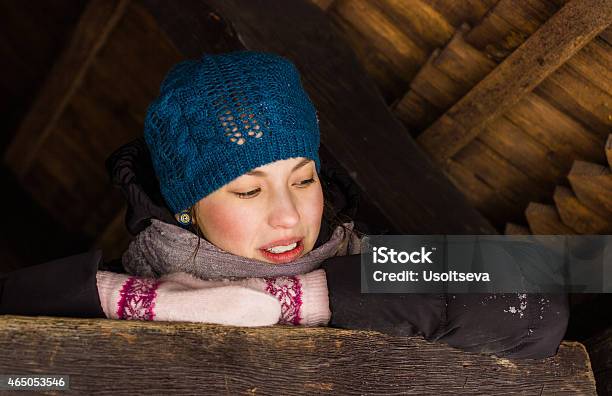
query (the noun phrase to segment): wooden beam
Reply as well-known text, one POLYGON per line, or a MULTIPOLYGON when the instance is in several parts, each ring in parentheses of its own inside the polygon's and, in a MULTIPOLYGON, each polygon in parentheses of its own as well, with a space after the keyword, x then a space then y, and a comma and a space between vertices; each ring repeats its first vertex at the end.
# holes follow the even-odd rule
POLYGON ((583 161, 575 161, 568 175, 568 179, 573 190, 580 201, 585 205, 595 212, 606 218, 612 217, 612 172, 607 167, 583 161))
POLYGON ((470 142, 483 130, 487 122, 502 114, 576 53, 579 50, 612 23, 612 0, 571 0, 502 63, 430 127, 419 136, 418 141, 434 160, 442 164, 470 142), (448 125, 458 125, 449 129, 448 125))
POLYGON ((612 218, 606 218, 599 215, 580 202, 571 189, 563 186, 557 186, 554 192, 553 198, 561 219, 565 225, 570 227, 577 232, 581 234, 606 234, 612 231, 612 218))
POLYGON ((79 87, 90 65, 94 60, 98 52, 104 45, 109 35, 121 18, 130 0, 91 0, 80 19, 70 42, 49 74, 38 96, 19 129, 13 141, 8 148, 4 159, 19 179, 24 179, 45 141, 54 129, 64 110, 79 87))
POLYGON ((144 390, 152 394, 380 394, 411 393, 425 395, 456 394, 504 394, 513 395, 536 394, 595 394, 595 383, 586 351, 581 343, 563 341, 556 356, 546 359, 531 359, 513 360, 460 351, 438 343, 429 343, 418 337, 393 337, 370 331, 357 331, 326 328, 295 328, 288 326, 252 328, 185 323, 69 319, 63 318, 0 316, 0 372, 8 374, 70 374, 70 388, 73 393, 90 394, 103 390, 109 394, 140 394, 144 390))
POLYGON ((527 207, 525 211, 525 214, 529 227, 534 235, 570 235, 575 233, 572 229, 563 224, 554 206, 531 202, 527 207))
MULTIPOLYGON (((400 233, 463 233, 480 234, 497 233, 487 220, 471 206, 461 194, 426 156, 391 112, 350 49, 322 11, 312 4, 304 1, 281 2, 272 0, 246 1, 208 0, 207 4, 218 10, 220 15, 231 24, 241 42, 247 49, 277 53, 291 59, 300 70, 305 87, 319 112, 322 142, 359 185, 368 199, 375 204, 400 233)), ((195 0, 176 2, 145 0, 144 4, 158 20, 160 26, 177 47, 188 57, 200 57, 205 37, 194 38, 193 31, 198 31, 198 16, 203 3, 195 0)))

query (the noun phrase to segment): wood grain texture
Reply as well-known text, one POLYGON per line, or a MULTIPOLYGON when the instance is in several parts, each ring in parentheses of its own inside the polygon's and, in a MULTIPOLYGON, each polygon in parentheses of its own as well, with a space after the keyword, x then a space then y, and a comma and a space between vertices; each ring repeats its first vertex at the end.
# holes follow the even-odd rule
POLYGON ((453 118, 463 129, 448 130, 438 121, 420 135, 418 141, 436 161, 442 162, 451 157, 480 133, 487 122, 503 113, 536 87, 540 82, 557 69, 612 22, 612 0, 574 0, 569 2, 551 18, 492 72, 447 112, 447 116, 453 118), (452 142, 448 142, 448 135, 454 136, 452 142))
POLYGON ((576 234, 573 230, 564 224, 561 220, 555 206, 532 202, 526 207, 525 214, 529 227, 534 235, 567 235, 576 234))
POLYGON ((501 116, 491 122, 479 136, 479 140, 534 180, 547 189, 552 189, 554 185, 564 180, 566 174, 570 167, 569 160, 566 164, 559 158, 554 151, 505 117, 501 116))
MULTIPOLYGON (((580 121, 596 138, 601 145, 612 128, 612 120, 610 116, 612 112, 612 92, 602 89, 605 84, 605 77, 592 81, 571 65, 576 63, 570 60, 544 80, 534 91, 546 99, 568 116, 580 121)), ((592 71, 597 71, 597 62, 593 61, 592 71)), ((612 63, 605 74, 612 74, 612 63)))
POLYGON ((460 163, 472 171, 485 181, 509 201, 514 203, 515 208, 515 212, 520 212, 531 201, 536 201, 544 199, 550 196, 553 186, 544 186, 522 171, 498 153, 489 147, 479 139, 476 139, 468 146, 462 149, 455 157, 455 161, 460 163))
POLYGON ((552 159, 557 163, 564 174, 571 168, 572 161, 576 159, 583 159, 598 162, 603 159, 602 142, 579 122, 555 107, 549 101, 534 93, 528 93, 519 102, 509 108, 504 115, 505 118, 545 146, 549 151, 552 159))
POLYGON ((403 123, 411 130, 416 130, 415 135, 429 125, 468 92, 495 67, 495 63, 488 59, 484 54, 472 47, 463 40, 464 32, 470 28, 464 24, 454 35, 444 48, 433 51, 425 63, 410 83, 410 89, 394 107, 394 112, 403 123), (422 98, 422 102, 415 100, 422 98))
POLYGON ((452 394, 482 394, 595 395, 595 384, 585 347, 577 342, 563 342, 556 357, 539 360, 512 360, 464 352, 439 344, 426 342, 419 338, 392 337, 373 332, 341 330, 326 328, 292 328, 281 326, 261 328, 243 328, 202 324, 70 319, 60 318, 0 316, 0 373, 58 373, 71 375, 71 391, 67 393, 132 394, 192 394, 196 393, 221 394, 416 394, 429 395, 452 394))
POLYGON ((612 172, 607 167, 583 161, 575 161, 569 174, 568 179, 572 188, 579 200, 593 211, 606 218, 612 217, 612 172))
POLYGON ((554 201, 561 219, 565 225, 569 226, 578 233, 583 234, 606 234, 612 232, 612 217, 607 218, 599 215, 580 202, 572 190, 564 186, 557 186, 553 196, 554 201))
POLYGON ((466 22, 473 25, 480 21, 483 17, 499 0, 465 0, 461 1, 451 0, 423 0, 447 19, 453 26, 457 27, 466 22))
MULTIPOLYGON (((400 25, 391 20, 388 14, 376 6, 375 2, 365 1, 337 0, 329 11, 330 17, 334 20, 338 20, 343 33, 352 47, 359 47, 364 46, 364 40, 374 53, 380 54, 384 60, 384 68, 391 73, 383 79, 376 82, 388 102, 392 101, 402 93, 410 80, 426 60, 429 52, 418 36, 407 34, 406 30, 400 25)), ((358 54, 367 55, 363 59, 364 64, 369 65, 368 70, 376 66, 370 60, 373 55, 368 55, 358 50, 358 54)))
POLYGON ((484 52, 493 59, 500 61, 509 55, 518 47, 547 20, 557 11, 558 5, 549 0, 529 0, 525 1, 501 0, 492 7, 487 15, 475 25, 474 29, 468 33, 467 41, 484 52))
POLYGON ((496 228, 503 229, 505 224, 509 220, 517 222, 523 222, 523 213, 517 209, 517 205, 502 195, 498 189, 491 185, 480 175, 467 168, 462 164, 454 160, 450 160, 446 169, 445 173, 454 184, 458 190, 462 192, 468 201, 493 223, 496 228))
MULTIPOLYGON (((309 3, 298 1, 289 3, 264 0, 246 2, 210 0, 206 3, 213 6, 226 21, 230 21, 240 40, 247 49, 273 52, 287 57, 293 61, 300 71, 305 88, 319 112, 322 142, 360 186, 369 200, 375 204, 401 233, 496 233, 495 229, 478 213, 427 158, 411 138, 409 134, 393 116, 349 48, 321 10, 309 3)), ((180 26, 199 23, 192 16, 195 8, 201 6, 202 2, 184 1, 179 4, 159 2, 144 2, 153 8, 160 25, 167 35, 187 57, 199 56, 202 44, 190 39, 196 27, 175 29, 163 21, 167 18, 176 21, 183 20, 180 26), (184 33, 190 36, 184 40, 184 33)))

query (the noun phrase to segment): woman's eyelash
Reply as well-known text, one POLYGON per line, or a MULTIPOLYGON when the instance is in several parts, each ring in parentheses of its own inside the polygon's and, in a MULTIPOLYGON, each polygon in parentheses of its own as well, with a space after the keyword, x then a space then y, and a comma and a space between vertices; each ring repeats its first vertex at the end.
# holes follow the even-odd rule
POLYGON ((241 198, 248 198, 254 196, 258 193, 259 193, 261 189, 259 188, 257 188, 257 189, 242 193, 243 192, 235 192, 236 195, 241 198))
POLYGON ((303 186, 310 185, 308 184, 314 183, 314 178, 309 178, 311 179, 302 180, 301 182, 297 183, 298 185, 303 186))
MULTIPOLYGON (((250 198, 257 195, 261 190, 261 188, 259 188, 246 192, 235 192, 234 194, 239 197, 242 198, 250 198)), ((301 181, 295 184, 300 187, 304 187, 315 182, 314 178, 309 178, 311 179, 306 179, 301 181)))

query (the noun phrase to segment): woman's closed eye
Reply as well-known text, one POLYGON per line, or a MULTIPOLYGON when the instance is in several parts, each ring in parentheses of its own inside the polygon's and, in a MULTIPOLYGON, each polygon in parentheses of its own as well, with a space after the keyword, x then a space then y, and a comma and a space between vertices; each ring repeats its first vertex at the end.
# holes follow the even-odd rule
POLYGON ((295 185, 302 188, 307 186, 315 182, 314 178, 311 177, 311 178, 303 180, 299 182, 294 184, 295 185))
MULTIPOLYGON (((240 198, 245 199, 252 198, 256 196, 261 192, 261 188, 257 188, 246 192, 234 192, 234 194, 240 198)), ((304 188, 314 183, 315 181, 314 177, 311 177, 311 178, 303 180, 299 182, 292 184, 295 186, 299 188, 304 188)))
POLYGON ((246 192, 234 192, 234 194, 240 198, 246 199, 251 198, 257 195, 261 190, 261 188, 259 188, 246 192))

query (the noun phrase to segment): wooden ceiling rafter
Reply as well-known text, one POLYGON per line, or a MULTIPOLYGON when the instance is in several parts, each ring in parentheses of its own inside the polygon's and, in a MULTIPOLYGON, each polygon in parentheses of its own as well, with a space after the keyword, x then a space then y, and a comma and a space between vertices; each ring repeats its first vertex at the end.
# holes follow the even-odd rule
POLYGON ((436 162, 445 168, 445 163, 456 153, 482 132, 488 122, 502 114, 532 90, 549 75, 561 66, 579 50, 612 23, 612 0, 574 0, 569 2, 532 35, 494 70, 420 135, 417 140, 436 162))

